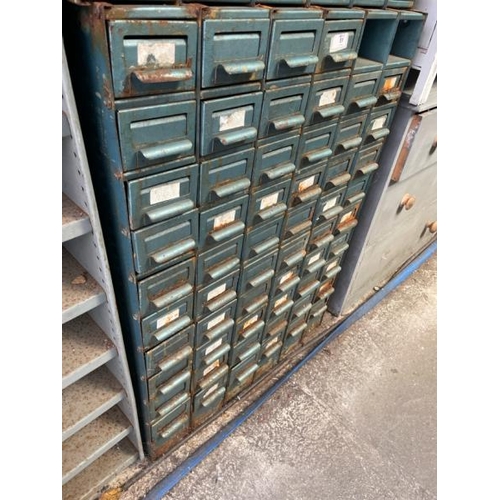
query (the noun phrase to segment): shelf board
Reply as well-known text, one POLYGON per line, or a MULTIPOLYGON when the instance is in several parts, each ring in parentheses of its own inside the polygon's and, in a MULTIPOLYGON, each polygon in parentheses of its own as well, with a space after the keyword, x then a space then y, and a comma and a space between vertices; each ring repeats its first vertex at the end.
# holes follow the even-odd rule
POLYGON ((110 340, 93 320, 87 315, 82 315, 63 325, 62 330, 62 388, 64 389, 94 370, 106 363, 117 355, 117 350, 110 340))
POLYGON ((102 366, 63 390, 62 395, 62 437, 63 442, 115 405, 125 397, 125 392, 122 387, 116 379, 106 367, 102 366))
POLYGON ((64 247, 62 250, 62 322, 65 323, 81 315, 102 304, 106 301, 106 296, 103 290, 91 276, 64 247))
POLYGON ((67 196, 63 192, 62 197, 62 242, 81 236, 90 232, 92 228, 88 214, 86 213, 67 196))
POLYGON ((92 422, 63 443, 62 450, 62 479, 63 485, 69 481, 129 434, 132 428, 130 423, 120 410, 119 408, 115 406, 92 422))
POLYGON ((139 457, 137 451, 126 437, 125 439, 105 453, 79 474, 63 486, 62 491, 62 496, 63 500, 90 500, 96 498, 102 489, 120 472, 137 461, 139 457))

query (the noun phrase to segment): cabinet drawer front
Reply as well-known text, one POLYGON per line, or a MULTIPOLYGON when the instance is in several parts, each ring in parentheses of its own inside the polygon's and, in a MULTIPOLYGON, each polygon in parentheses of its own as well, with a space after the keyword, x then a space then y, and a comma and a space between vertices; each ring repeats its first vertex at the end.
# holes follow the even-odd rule
POLYGON ((233 330, 221 330, 210 342, 209 342, 195 350, 193 365, 195 370, 197 370, 202 366, 206 367, 212 364, 217 359, 229 352, 228 346, 232 343, 233 330))
POLYGON ((319 199, 315 214, 315 225, 325 223, 330 223, 337 218, 342 209, 344 198, 346 191, 346 186, 333 190, 319 199))
POLYGON ((234 342, 237 343, 253 338, 261 338, 265 328, 265 324, 264 320, 267 309, 267 299, 265 304, 258 309, 258 310, 239 319, 236 325, 235 329, 234 342))
POLYGON ((309 202, 316 200, 321 196, 322 192, 323 177, 326 166, 326 162, 321 162, 323 163, 302 168, 294 177, 291 188, 290 207, 296 207, 309 202))
POLYGON ((381 139, 366 146, 362 146, 357 153, 354 169, 352 172, 353 176, 366 174, 375 172, 380 167, 378 162, 385 140, 386 139, 381 139))
POLYGON ((291 178, 264 188, 257 189, 251 194, 249 202, 248 219, 248 224, 253 227, 276 218, 282 218, 287 209, 291 183, 291 178))
POLYGON ((199 384, 201 390, 195 394, 193 402, 193 425, 196 426, 200 425, 221 407, 225 395, 229 371, 227 364, 224 364, 202 379, 199 384))
POLYGON ((346 118, 341 120, 339 124, 336 139, 334 145, 334 154, 339 155, 351 151, 355 151, 359 148, 363 141, 363 132, 365 127, 365 123, 368 117, 368 113, 363 113, 354 118, 346 118))
POLYGON ((173 446, 177 442, 189 431, 190 415, 190 401, 181 404, 166 415, 154 423, 151 427, 151 436, 156 447, 165 446, 170 442, 169 446, 173 446))
POLYGON ((336 122, 326 126, 306 131, 303 133, 299 147, 298 159, 299 169, 328 160, 333 156, 333 146, 336 135, 338 124, 336 122))
POLYGON ((316 200, 306 203, 302 203, 293 209, 289 209, 285 218, 285 223, 283 235, 283 240, 287 240, 296 236, 307 234, 310 234, 310 230, 311 228, 317 201, 316 200))
POLYGON ((396 104, 376 108, 372 110, 366 122, 365 129, 363 134, 364 138, 364 144, 371 144, 379 140, 385 139, 389 135, 391 126, 396 108, 396 104))
POLYGON ((301 263, 306 253, 306 247, 311 233, 305 232, 291 239, 282 245, 278 256, 277 267, 277 272, 284 271, 299 263, 301 263))
POLYGON ((249 294, 249 296, 261 295, 269 293, 272 281, 274 276, 278 253, 277 249, 273 252, 271 252, 262 258, 257 260, 251 264, 244 266, 241 275, 239 294, 249 294))
POLYGON ((117 20, 109 22, 109 36, 114 92, 117 97, 125 97, 194 90, 196 81, 198 30, 198 25, 196 21, 181 20, 117 20))
POLYGON ((253 260, 265 255, 269 252, 277 249, 280 243, 280 239, 283 225, 283 217, 278 217, 260 225, 256 228, 248 229, 246 235, 242 253, 244 261, 248 261, 253 260))
POLYGON ((346 116, 370 110, 376 103, 378 99, 377 92, 381 75, 381 70, 377 71, 352 75, 349 84, 346 99, 346 116))
POLYGON ((240 274, 238 270, 217 281, 212 283, 209 285, 197 290, 195 300, 195 316, 199 318, 205 315, 214 313, 237 298, 238 283, 240 278, 240 274))
POLYGON ((118 111, 118 123, 120 138, 122 161, 125 172, 195 154, 196 103, 193 99, 185 102, 175 102, 167 104, 162 104, 118 111))
POLYGON ((205 345, 210 342, 222 332, 226 331, 233 332, 236 313, 236 307, 237 303, 236 300, 224 306, 218 311, 202 318, 196 324, 196 331, 195 346, 198 347, 205 345))
POLYGON ((388 69, 384 69, 381 76, 378 92, 379 99, 376 105, 384 105, 398 101, 400 97, 409 72, 410 66, 406 66, 404 67, 400 67, 388 69))

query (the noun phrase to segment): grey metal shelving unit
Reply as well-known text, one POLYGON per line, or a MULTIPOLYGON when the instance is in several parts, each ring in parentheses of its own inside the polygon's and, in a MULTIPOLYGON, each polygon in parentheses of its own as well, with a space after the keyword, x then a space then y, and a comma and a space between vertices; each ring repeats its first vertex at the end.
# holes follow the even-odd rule
POLYGON ((133 390, 126 358, 110 272, 75 102, 63 46, 62 57, 62 481, 63 500, 82 500, 95 498, 114 476, 129 465, 144 457, 133 390))

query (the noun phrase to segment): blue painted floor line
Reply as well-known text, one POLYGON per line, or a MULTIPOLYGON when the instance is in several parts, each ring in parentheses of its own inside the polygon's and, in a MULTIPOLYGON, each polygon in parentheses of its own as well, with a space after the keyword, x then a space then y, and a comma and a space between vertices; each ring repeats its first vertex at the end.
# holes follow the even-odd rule
POLYGON ((238 416, 229 423, 199 448, 170 474, 157 483, 145 496, 143 500, 160 500, 192 470, 257 410, 294 374, 330 342, 352 325, 369 311, 404 281, 433 255, 437 249, 437 240, 427 248, 374 295, 359 307, 341 323, 334 326, 324 339, 296 365, 238 416))

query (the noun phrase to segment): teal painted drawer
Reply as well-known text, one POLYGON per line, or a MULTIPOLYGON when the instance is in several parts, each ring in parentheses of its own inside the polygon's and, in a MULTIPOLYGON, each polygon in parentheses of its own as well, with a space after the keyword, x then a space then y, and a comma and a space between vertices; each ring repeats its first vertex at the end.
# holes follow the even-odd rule
POLYGON ((131 229, 135 229, 162 221, 184 213, 195 208, 197 204, 198 178, 198 165, 191 166, 174 169, 158 174, 138 179, 127 183, 129 219, 131 229))
MULTIPOLYGON (((377 106, 384 105, 397 102, 401 98, 403 88, 409 73, 410 68, 409 64, 402 67, 388 68, 386 66, 382 72, 379 85, 377 106)), ((391 60, 395 56, 389 56, 389 60, 391 60)))
POLYGON ((200 347, 196 348, 194 353, 193 368, 196 371, 211 365, 215 361, 226 355, 226 354, 230 352, 232 340, 232 330, 220 330, 217 336, 214 336, 213 340, 200 347))
POLYGON ((270 27, 270 10, 256 7, 248 8, 213 7, 203 10, 202 67, 202 87, 206 88, 216 86, 238 84, 262 80, 264 73, 270 27))
POLYGON ((285 136, 281 136, 278 138, 273 138, 271 143, 269 139, 259 141, 257 145, 253 175, 253 186, 264 186, 270 183, 289 178, 296 171, 296 160, 299 141, 299 134, 292 133, 285 136))
MULTIPOLYGON (((297 303, 304 304, 307 302, 312 303, 314 295, 320 286, 319 275, 320 277, 322 268, 318 268, 320 269, 314 273, 310 273, 309 275, 303 277, 301 282, 296 290, 294 299, 295 303, 294 308, 297 303)), ((293 308, 292 310, 292 314, 290 317, 290 322, 294 321, 293 314, 293 308)))
POLYGON ((332 9, 326 11, 325 18, 325 23, 322 38, 322 42, 319 53, 319 60, 317 72, 324 72, 345 69, 352 67, 353 61, 357 58, 364 24, 364 14, 363 10, 349 9, 332 9))
POLYGON ((236 301, 234 301, 212 314, 206 316, 196 322, 195 348, 203 346, 217 338, 224 333, 228 332, 232 335, 234 331, 236 312, 236 301))
POLYGON ((182 215, 131 233, 132 239, 136 270, 139 275, 144 275, 173 265, 183 260, 194 256, 197 245, 198 233, 198 210, 192 210, 182 215))
POLYGON ((326 260, 331 242, 328 238, 322 238, 322 246, 308 253, 306 258, 303 264, 301 276, 301 283, 296 292, 296 298, 300 288, 304 283, 308 284, 313 280, 320 280, 321 272, 326 263, 326 260))
POLYGON ((290 192, 291 183, 291 179, 273 183, 272 185, 254 190, 250 195, 247 222, 249 226, 253 227, 276 218, 282 218, 287 209, 290 192))
POLYGON ((302 135, 300 145, 299 143, 298 164, 299 170, 308 166, 329 160, 333 154, 333 145, 335 140, 337 129, 337 122, 333 122, 325 126, 306 130, 302 135))
POLYGON ((373 109, 367 120, 364 132, 364 145, 372 144, 377 141, 384 139, 389 135, 392 122, 397 105, 395 104, 390 105, 373 109))
POLYGON ((170 338, 188 326, 193 322, 193 295, 190 294, 167 306, 161 310, 146 317, 141 321, 141 326, 144 348, 150 348, 170 338))
POLYGON ((205 156, 214 153, 227 151, 246 144, 252 144, 257 138, 263 96, 262 92, 257 92, 202 101, 201 106, 200 155, 205 156))
POLYGON ((180 94, 171 97, 172 102, 164 103, 158 99, 155 104, 117 111, 123 170, 129 171, 195 154, 196 104, 192 93, 186 95, 180 94), (174 102, 183 98, 181 102, 174 102))
POLYGON ((306 114, 306 126, 318 126, 336 121, 345 111, 344 103, 348 86, 350 70, 341 70, 333 73, 315 75, 311 89, 306 114))
POLYGON ((140 314, 143 317, 163 309, 175 302, 185 297, 191 295, 194 291, 195 265, 195 259, 193 258, 182 262, 168 269, 143 280, 138 283, 138 289, 140 309, 140 314))
POLYGON ((197 366, 193 366, 193 376, 194 392, 198 391, 200 381, 202 380, 218 368, 228 363, 229 353, 231 347, 229 343, 224 343, 207 355, 202 356, 200 355, 197 366))
POLYGON ((291 325, 296 322, 301 321, 306 322, 310 312, 312 305, 313 293, 309 293, 311 294, 306 295, 295 302, 294 306, 291 313, 290 320, 291 325))
POLYGON ((316 200, 306 203, 302 203, 298 206, 288 210, 285 217, 283 233, 283 240, 287 240, 296 236, 302 235, 309 232, 312 226, 312 222, 316 206, 316 200))
POLYGON ((264 333, 263 339, 262 341, 263 345, 267 345, 273 339, 283 340, 288 324, 287 320, 280 319, 277 321, 267 321, 266 326, 264 333))
POLYGON ((335 280, 331 279, 326 281, 322 282, 315 295, 314 300, 315 302, 319 301, 324 303, 334 293, 335 289, 333 284, 335 280))
POLYGON ((339 123, 337 136, 334 145, 334 154, 337 155, 352 151, 356 151, 363 142, 363 132, 365 127, 365 123, 368 117, 367 113, 357 114, 357 117, 347 118, 343 118, 339 123))
POLYGON ((321 196, 322 192, 323 177, 326 167, 326 161, 318 164, 314 164, 303 168, 298 172, 294 176, 291 188, 290 203, 291 208, 317 200, 321 196))
POLYGON ((205 251, 215 246, 226 242, 231 239, 244 234, 248 203, 248 196, 243 196, 225 202, 210 209, 200 210, 200 250, 205 251))
POLYGON ((113 78, 113 89, 116 97, 127 97, 194 90, 197 77, 197 56, 198 32, 197 13, 191 9, 178 7, 169 9, 170 20, 113 20, 108 22, 110 53, 113 78))
POLYGON ((256 335, 248 339, 240 342, 234 345, 230 354, 229 361, 229 366, 232 367, 249 359, 256 359, 260 356, 261 346, 257 335, 256 335))
POLYGON ((263 348, 260 359, 258 363, 259 367, 256 372, 254 380, 258 380, 265 374, 271 370, 273 366, 277 364, 282 346, 282 341, 277 337, 270 340, 270 342, 263 348))
POLYGON ((246 297, 251 298, 257 296, 267 295, 270 293, 271 285, 274 276, 278 253, 278 249, 243 267, 239 284, 239 295, 246 295, 246 297))
POLYGON ((333 219, 321 224, 317 224, 313 227, 307 249, 309 251, 317 248, 315 241, 323 237, 334 233, 334 229, 336 225, 336 218, 333 219))
POLYGON ((272 290, 271 297, 279 296, 288 292, 294 292, 300 282, 300 273, 302 262, 290 267, 285 271, 276 276, 274 281, 272 290))
POLYGON ((267 321, 270 323, 278 322, 279 321, 284 320, 288 321, 289 316, 294 303, 293 298, 294 294, 292 289, 278 295, 271 299, 268 309, 268 313, 267 321))
POLYGON ((355 202, 347 205, 344 209, 339 216, 335 230, 335 237, 341 234, 346 233, 351 234, 352 230, 357 226, 358 222, 357 217, 358 217, 358 213, 363 203, 363 199, 355 202))
POLYGON ((314 225, 328 223, 334 221, 342 210, 344 197, 347 188, 344 186, 330 192, 322 196, 319 200, 316 208, 314 225))
POLYGON ((267 309, 267 303, 255 313, 248 315, 238 320, 235 328, 234 343, 237 344, 241 342, 250 341, 250 339, 258 339, 260 340, 264 332, 265 326, 264 320, 267 309))
MULTIPOLYGON (((312 329, 320 325, 323 319, 324 315, 327 310, 327 306, 325 302, 319 302, 313 304, 307 323, 308 327, 308 330, 312 329)), ((307 335, 307 330, 303 336, 303 340, 307 335)))
POLYGON ((274 9, 272 16, 272 30, 269 54, 268 58, 266 80, 272 80, 282 78, 288 78, 313 73, 319 60, 318 55, 324 22, 322 18, 322 14, 319 10, 305 9, 283 9, 274 9))
POLYGON ((257 228, 247 229, 245 240, 242 252, 242 259, 245 261, 250 261, 263 256, 279 247, 281 234, 283 225, 283 217, 279 217, 273 219, 268 222, 260 224, 257 228))
POLYGON ((171 447, 189 432, 190 414, 190 401, 182 401, 167 414, 159 419, 151 425, 151 436, 154 448, 165 446, 171 447))
POLYGON ((264 296, 250 297, 242 296, 238 303, 238 317, 255 314, 263 307, 267 309, 268 301, 268 297, 264 296))
POLYGON ((349 184, 346 192, 345 201, 346 204, 352 204, 364 198, 371 182, 373 176, 371 173, 362 175, 359 169, 356 174, 349 184))
POLYGON ((356 156, 355 165, 354 170, 351 172, 355 175, 366 175, 372 173, 379 168, 378 160, 380 156, 385 139, 373 143, 367 146, 362 146, 359 150, 356 156))
POLYGON ((278 80, 267 84, 265 88, 259 132, 259 137, 262 138, 287 132, 300 130, 305 121, 305 116, 311 82, 311 76, 292 78, 291 80, 278 80))
POLYGON ((254 151, 252 148, 229 155, 225 155, 208 161, 202 162, 200 176, 200 196, 199 198, 201 206, 209 204, 218 203, 231 196, 240 196, 248 193, 251 183, 252 169, 254 161, 254 151))
POLYGON ((340 245, 332 250, 328 258, 327 262, 322 271, 321 280, 335 280, 338 274, 341 270, 341 263, 343 255, 349 246, 346 242, 345 244, 345 248, 342 252, 337 255, 336 251, 337 252, 343 248, 340 245))
POLYGON ((287 332, 283 341, 283 346, 280 355, 280 360, 284 359, 292 353, 296 349, 300 346, 300 341, 303 335, 307 328, 307 322, 299 321, 294 323, 290 323, 288 326, 287 332))
POLYGON ((363 113, 370 110, 376 103, 378 99, 377 93, 382 71, 382 65, 378 63, 364 59, 358 58, 355 67, 354 72, 358 67, 364 69, 362 64, 367 63, 368 67, 374 66, 378 68, 377 71, 353 73, 350 79, 345 102, 346 111, 345 116, 352 115, 359 113, 363 113))
POLYGON ((306 248, 310 237, 310 233, 303 233, 298 236, 291 239, 281 246, 276 267, 277 273, 281 273, 283 271, 287 271, 299 264, 301 265, 306 253, 306 248))
POLYGON ((232 368, 230 372, 228 386, 225 397, 225 401, 228 401, 235 397, 238 393, 252 384, 255 373, 258 370, 257 357, 260 352, 260 344, 258 344, 259 348, 257 355, 240 363, 232 368))
POLYGON ((195 297, 195 309, 194 313, 195 317, 199 319, 204 315, 213 313, 219 310, 237 298, 238 283, 240 276, 239 271, 236 271, 223 278, 197 290, 195 297))

